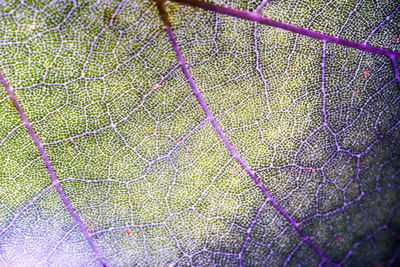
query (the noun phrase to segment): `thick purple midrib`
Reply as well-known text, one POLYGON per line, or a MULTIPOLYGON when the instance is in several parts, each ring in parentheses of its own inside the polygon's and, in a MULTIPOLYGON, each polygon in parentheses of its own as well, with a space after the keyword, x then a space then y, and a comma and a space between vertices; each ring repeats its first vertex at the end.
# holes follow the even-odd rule
POLYGON ((97 259, 103 266, 107 266, 104 261, 101 257, 88 231, 74 210, 64 193, 57 178, 43 146, 30 123, 16 97, 1 71, 0 72, 0 79, 13 103, 18 112, 22 119, 23 123, 28 130, 30 135, 38 149, 52 180, 52 184, 53 184, 65 205, 84 235, 88 241, 97 259))
POLYGON ((391 58, 400 58, 400 52, 398 52, 353 41, 321 33, 297 26, 289 24, 268 18, 260 15, 256 12, 251 12, 239 10, 234 9, 204 2, 200 2, 195 0, 172 0, 172 1, 218 13, 230 16, 248 20, 259 23, 267 25, 273 27, 282 29, 298 34, 306 36, 323 41, 340 45, 364 51, 382 55, 387 56, 391 58))
POLYGON ((192 89, 204 112, 209 120, 212 126, 232 155, 245 170, 257 186, 261 190, 267 201, 270 201, 273 206, 278 210, 281 215, 283 215, 296 230, 304 241, 311 247, 316 254, 320 256, 323 261, 329 263, 330 265, 337 266, 337 264, 333 263, 330 259, 326 258, 323 254, 313 243, 300 228, 291 216, 273 199, 264 186, 247 164, 243 160, 237 153, 217 123, 205 102, 192 77, 184 60, 181 52, 168 21, 167 15, 162 2, 157 1, 157 6, 170 40, 179 62, 186 77, 187 78, 192 89))

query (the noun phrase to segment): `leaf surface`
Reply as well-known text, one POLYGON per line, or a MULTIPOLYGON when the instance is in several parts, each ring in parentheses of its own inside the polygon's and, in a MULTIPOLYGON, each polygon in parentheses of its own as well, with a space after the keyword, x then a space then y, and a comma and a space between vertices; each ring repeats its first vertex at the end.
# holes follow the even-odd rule
POLYGON ((400 79, 398 74, 399 2, 353 1, 264 1, 235 1, 211 2, 209 9, 190 6, 192 1, 181 0, 158 5, 152 1, 63 2, 27 1, 18 2, 8 1, 0 3, 0 67, 4 77, 0 100, 0 264, 6 266, 42 266, 225 265, 266 266, 336 264, 347 266, 399 264, 400 216, 399 208, 400 148, 400 79), (283 23, 281 28, 263 21, 262 16, 283 23), (349 40, 357 46, 349 46, 339 40, 349 40), (227 15, 218 5, 231 8, 227 15), (322 40, 318 34, 335 37, 322 40))

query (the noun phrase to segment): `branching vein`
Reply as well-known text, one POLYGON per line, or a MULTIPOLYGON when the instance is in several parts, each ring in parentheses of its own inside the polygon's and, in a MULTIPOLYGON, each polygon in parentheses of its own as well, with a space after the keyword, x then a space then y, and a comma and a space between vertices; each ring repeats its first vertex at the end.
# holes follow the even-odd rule
POLYGON ((80 229, 87 239, 89 243, 92 248, 95 255, 98 260, 103 266, 107 266, 104 261, 101 257, 88 231, 74 210, 71 204, 63 191, 57 178, 53 168, 45 150, 44 149, 43 145, 36 134, 34 130, 17 99, 12 89, 6 80, 4 76, 0 70, 0 79, 19 114, 23 122, 39 151, 52 180, 52 183, 56 189, 62 200, 66 206, 68 210, 80 229))
POLYGON ((157 6, 172 45, 184 73, 196 97, 212 126, 234 158, 244 169, 249 175, 266 198, 266 201, 270 202, 279 212, 283 216, 284 216, 300 235, 303 240, 311 247, 316 254, 320 256, 323 262, 326 262, 334 266, 338 264, 333 263, 330 259, 326 258, 323 254, 313 243, 300 228, 298 224, 294 220, 271 196, 256 175, 238 154, 221 129, 212 114, 208 108, 188 69, 174 35, 168 19, 167 14, 163 5, 163 1, 157 1, 157 6))
POLYGON ((266 25, 277 28, 280 28, 291 32, 309 37, 323 41, 336 44, 343 46, 352 48, 376 54, 387 56, 391 58, 400 58, 400 52, 398 52, 353 41, 317 32, 304 28, 296 26, 275 20, 262 16, 257 13, 253 12, 244 11, 198 1, 194 0, 173 0, 173 1, 187 5, 234 17, 248 20, 266 25))

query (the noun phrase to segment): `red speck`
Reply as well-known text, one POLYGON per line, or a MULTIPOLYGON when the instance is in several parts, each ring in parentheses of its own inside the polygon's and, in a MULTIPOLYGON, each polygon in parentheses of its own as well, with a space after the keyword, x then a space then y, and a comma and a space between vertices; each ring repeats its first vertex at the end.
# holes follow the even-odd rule
POLYGON ((336 243, 337 242, 341 241, 341 237, 340 236, 336 236, 335 239, 336 243))
POLYGON ((305 168, 306 171, 313 171, 314 169, 310 167, 305 168))
POLYGON ((128 230, 126 230, 126 234, 130 236, 131 234, 132 233, 128 230))
POLYGON ((393 40, 396 41, 398 41, 398 37, 397 36, 393 36, 393 40))
POLYGON ((176 143, 180 143, 181 142, 178 138, 176 141, 176 143))
POLYGON ((368 70, 365 70, 364 72, 365 76, 369 76, 369 74, 368 70))

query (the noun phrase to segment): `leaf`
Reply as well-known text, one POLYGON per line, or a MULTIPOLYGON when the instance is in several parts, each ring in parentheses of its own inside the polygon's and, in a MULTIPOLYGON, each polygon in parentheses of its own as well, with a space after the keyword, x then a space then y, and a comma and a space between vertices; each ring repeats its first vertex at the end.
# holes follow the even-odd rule
POLYGON ((399 186, 400 170, 400 79, 398 74, 400 9, 399 1, 336 1, 215 1, 208 3, 194 0, 158 1, 124 1, 103 2, 9 1, 0 3, 0 77, 4 88, 0 92, 0 266, 27 266, 240 265, 253 266, 310 265, 382 266, 399 264, 400 238, 399 186))

